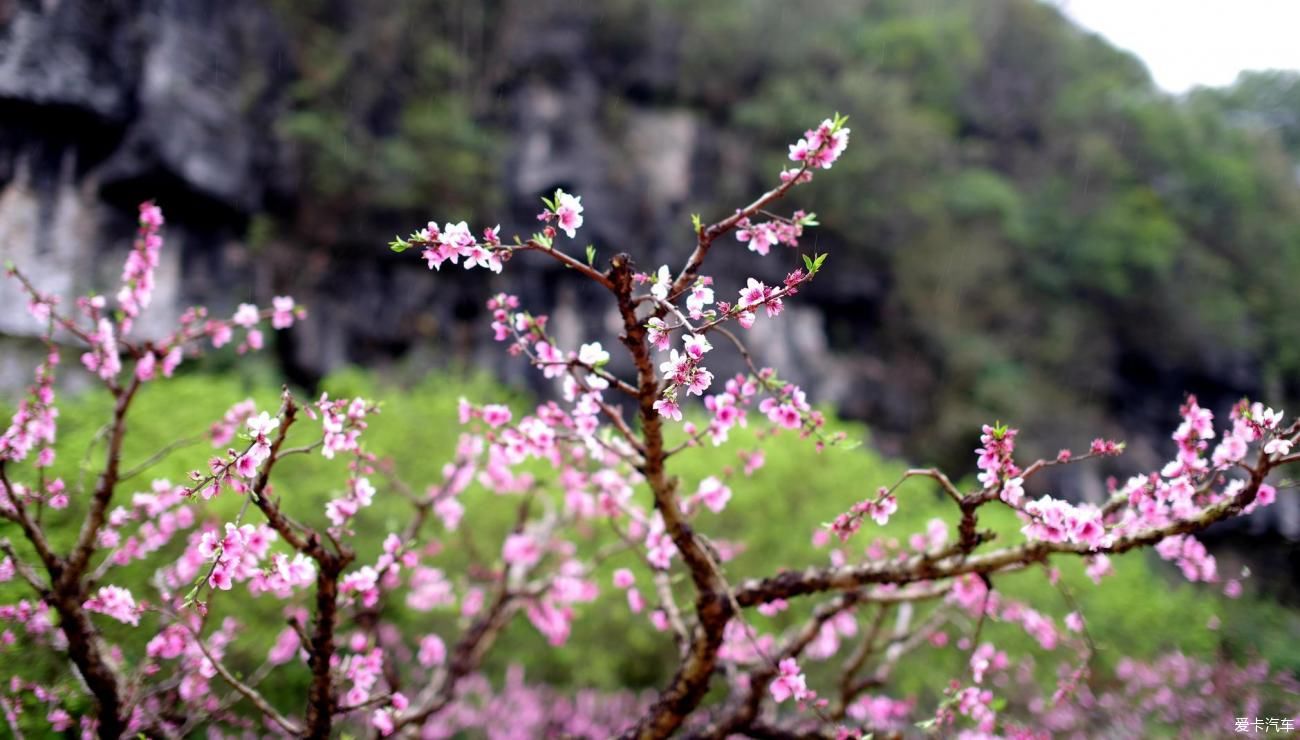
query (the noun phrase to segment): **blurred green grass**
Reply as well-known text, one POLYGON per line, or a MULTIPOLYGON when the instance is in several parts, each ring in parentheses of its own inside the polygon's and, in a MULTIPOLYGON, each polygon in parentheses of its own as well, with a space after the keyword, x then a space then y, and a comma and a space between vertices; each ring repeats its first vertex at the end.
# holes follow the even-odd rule
MULTIPOLYGON (((690 449, 669 462, 684 491, 694 491, 700 480, 730 467, 733 498, 724 513, 702 512, 697 527, 714 539, 744 544, 725 570, 730 581, 827 562, 827 551, 814 548, 810 537, 817 527, 902 473, 902 463, 881 458, 866 446, 815 453, 811 442, 783 435, 772 442, 760 439, 754 428, 734 430, 728 444, 690 449), (767 463, 750 478, 741 474, 740 452, 762 447, 767 463)), ((1113 558, 1115 573, 1095 587, 1075 560, 1057 559, 1063 582, 1085 615, 1103 675, 1121 657, 1149 658, 1174 650, 1207 660, 1265 658, 1276 668, 1300 671, 1300 656, 1291 646, 1300 629, 1300 616, 1277 605, 1250 597, 1228 600, 1217 589, 1187 584, 1151 554, 1137 552, 1113 558), (1222 623, 1216 631, 1204 628, 1213 616, 1222 623)), ((579 607, 568 646, 554 650, 521 616, 511 624, 485 662, 488 675, 499 679, 508 663, 526 664, 529 678, 562 687, 639 688, 659 686, 674 668, 671 639, 627 611, 623 592, 609 587, 614 569, 637 566, 627 553, 601 561, 594 576, 603 591, 597 603, 579 607)), ((403 389, 356 370, 330 377, 324 385, 333 397, 360 395, 382 402, 363 437, 366 448, 391 461, 398 475, 418 492, 439 481, 460 433, 455 411, 460 396, 477 403, 508 401, 518 414, 529 410, 526 397, 480 376, 430 375, 403 389)), ((275 411, 280 390, 266 373, 241 374, 195 373, 144 387, 129 418, 122 468, 128 471, 168 444, 204 433, 233 403, 251 397, 261 409, 275 411)), ((104 453, 94 437, 112 408, 106 394, 90 393, 63 401, 55 474, 70 484, 73 506, 44 514, 51 541, 62 551, 74 540, 82 512, 77 480, 91 486, 104 453)), ((459 580, 474 557, 491 566, 516 515, 516 502, 474 485, 461 496, 467 511, 458 533, 448 533, 431 520, 425 532, 446 546, 432 564, 459 580)), ((324 503, 340 492, 347 476, 346 461, 313 455, 289 457, 276 467, 273 492, 291 516, 324 527, 324 503)), ((212 598, 213 622, 231 614, 243 623, 226 662, 245 675, 257 669, 284 623, 284 603, 269 596, 254 598, 239 588, 212 598)), ((956 513, 929 483, 917 482, 900 489, 898 512, 886 528, 869 523, 850 543, 836 546, 853 559, 877 536, 905 539, 937 516, 954 528, 956 513)), ((384 535, 405 525, 410 507, 379 474, 372 476, 380 495, 356 520, 358 564, 374 563, 384 535)), ((935 698, 964 658, 955 651, 925 647, 898 668, 888 692, 935 698)), ((1059 621, 1071 608, 1035 567, 1025 572, 998 577, 994 585, 1006 597, 1022 600, 1059 621)), ((118 504, 159 477, 179 482, 214 453, 206 440, 174 452, 118 489, 118 504)), ((70 680, 63 665, 44 651, 28 651, 23 640, 0 651, 0 679, 16 675, 52 684, 70 680)), ((459 615, 450 608, 415 613, 398 598, 390 600, 386 611, 409 637, 436 632, 450 645, 459 633, 459 615)), ((1049 687, 1056 661, 1018 626, 990 621, 979 635, 1012 654, 1038 656, 1039 676, 1049 687)), ((150 576, 159 565, 173 561, 183 543, 174 540, 159 557, 114 570, 106 581, 130 587, 139 599, 151 599, 150 576)), ((262 688, 274 702, 294 712, 309 681, 304 666, 280 666, 262 688)), ((157 629, 157 617, 146 614, 137 630, 107 619, 96 619, 108 638, 121 645, 130 663, 157 629)), ((811 605, 803 600, 775 618, 752 614, 749 622, 764 631, 795 624, 811 605)), ((203 506, 201 516, 228 522, 236 516, 242 500, 228 493, 203 506)), ((1000 532, 999 541, 1014 541, 1020 523, 1009 512, 994 509, 981 523, 1000 532)), ((0 584, 0 604, 33 597, 18 580, 0 584)), ((308 443, 320 427, 303 416, 290 435, 290 444, 308 443)), ((613 537, 597 524, 581 547, 588 553, 613 537)), ((832 420, 829 425, 855 439, 868 439, 864 426, 832 420)), ((16 526, 0 521, 0 532, 27 554, 16 526)), ((689 605, 689 586, 678 578, 679 604, 689 605)), ((653 599, 649 578, 639 572, 641 592, 653 599)), ((637 490, 638 501, 648 506, 648 491, 637 490)), ((822 669, 809 667, 814 683, 822 669)))

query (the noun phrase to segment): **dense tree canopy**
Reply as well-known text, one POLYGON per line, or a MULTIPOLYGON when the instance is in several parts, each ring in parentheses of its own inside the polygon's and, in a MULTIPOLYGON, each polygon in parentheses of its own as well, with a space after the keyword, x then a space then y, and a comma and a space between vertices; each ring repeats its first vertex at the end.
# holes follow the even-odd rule
MULTIPOLYGON (((1028 0, 988 2, 834 2, 796 9, 780 2, 699 4, 620 0, 565 14, 545 3, 408 3, 363 12, 333 3, 285 3, 282 8, 302 72, 296 108, 283 117, 280 133, 300 148, 307 174, 294 227, 344 248, 369 226, 426 217, 430 204, 482 212, 497 205, 517 112, 500 104, 505 94, 532 79, 565 80, 565 44, 581 43, 582 57, 602 86, 597 126, 617 129, 628 107, 687 109, 730 130, 705 151, 692 188, 717 206, 748 192, 779 155, 781 138, 810 107, 851 114, 862 141, 841 164, 852 187, 815 183, 805 202, 816 202, 841 263, 816 301, 826 311, 828 340, 840 353, 878 358, 899 371, 884 379, 867 373, 844 409, 886 433, 901 434, 914 457, 952 460, 966 452, 965 431, 977 420, 998 414, 1061 437, 1104 422, 1157 429, 1161 411, 1191 389, 1218 405, 1259 390, 1293 398, 1300 356, 1294 281, 1300 274, 1300 196, 1293 163, 1300 111, 1294 75, 1247 75, 1236 88, 1175 99, 1157 90, 1138 60, 1068 23, 1055 8, 1028 0), (766 159, 735 156, 739 142, 770 153, 766 159), (1078 410, 1071 420, 1044 410, 1063 406, 1078 410)), ((662 234, 633 234, 631 240, 662 240, 662 234)))

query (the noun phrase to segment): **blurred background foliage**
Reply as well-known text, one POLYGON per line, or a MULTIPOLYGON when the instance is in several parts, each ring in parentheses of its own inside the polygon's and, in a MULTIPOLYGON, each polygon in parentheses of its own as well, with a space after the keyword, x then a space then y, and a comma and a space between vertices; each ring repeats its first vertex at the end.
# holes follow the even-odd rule
POLYGON ((1300 399, 1300 294, 1293 288, 1300 275, 1300 83, 1292 73, 1248 73, 1234 86, 1174 98, 1157 90, 1137 59, 1068 23, 1052 6, 1033 1, 845 0, 799 7, 774 0, 726 3, 613 1, 558 10, 552 3, 411 1, 373 8, 318 0, 277 3, 302 75, 276 133, 296 146, 305 168, 290 233, 309 233, 336 247, 424 221, 434 210, 478 223, 502 220, 501 195, 521 113, 504 102, 522 84, 571 75, 548 49, 576 33, 584 38, 583 62, 599 84, 598 124, 616 128, 629 108, 690 110, 722 134, 692 173, 693 210, 719 215, 770 183, 792 134, 808 126, 810 111, 850 114, 854 143, 835 171, 792 199, 819 212, 821 224, 808 246, 832 252, 835 269, 800 301, 821 310, 832 351, 881 359, 892 377, 855 376, 862 389, 839 402, 844 414, 869 420, 889 449, 949 464, 965 458, 974 424, 997 415, 1045 433, 1044 451, 1098 432, 1150 434, 1169 426, 1169 410, 1191 389, 1220 405, 1247 393, 1283 400, 1300 399))

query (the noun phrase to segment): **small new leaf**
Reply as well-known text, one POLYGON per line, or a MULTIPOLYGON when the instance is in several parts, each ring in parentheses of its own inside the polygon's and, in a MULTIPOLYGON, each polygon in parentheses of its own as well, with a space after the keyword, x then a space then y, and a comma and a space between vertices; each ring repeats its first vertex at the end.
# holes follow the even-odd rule
POLYGON ((395 236, 395 239, 389 243, 389 247, 393 252, 400 253, 405 251, 410 248, 410 244, 399 236, 395 236))
POLYGON ((588 266, 594 266, 595 259, 596 255, 596 251, 594 245, 590 244, 586 248, 586 252, 587 262, 588 266))
POLYGON ((694 232, 698 235, 702 232, 703 228, 700 214, 692 213, 691 218, 694 232))

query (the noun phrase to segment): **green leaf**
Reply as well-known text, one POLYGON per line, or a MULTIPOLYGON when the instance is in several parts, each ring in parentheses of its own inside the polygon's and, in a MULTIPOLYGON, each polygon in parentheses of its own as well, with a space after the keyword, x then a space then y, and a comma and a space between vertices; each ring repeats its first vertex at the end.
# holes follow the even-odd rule
POLYGON ((694 231, 698 236, 702 232, 703 228, 700 214, 692 213, 691 218, 694 231))
POLYGON ((399 253, 403 252, 410 248, 410 244, 399 236, 395 236, 395 239, 391 242, 389 244, 390 249, 394 252, 399 253))
POLYGON ((545 196, 542 196, 541 199, 548 209, 553 212, 556 209, 555 202, 545 196))
POLYGON ((593 244, 589 244, 586 248, 587 264, 590 266, 594 266, 596 251, 593 244))
POLYGON ((805 265, 806 270, 811 273, 814 269, 813 264, 813 260, 806 254, 801 255, 805 265))

